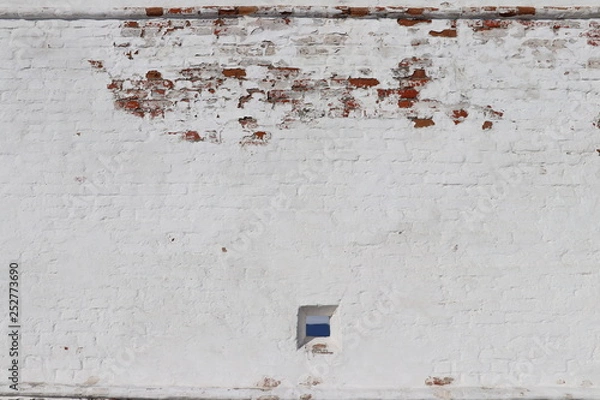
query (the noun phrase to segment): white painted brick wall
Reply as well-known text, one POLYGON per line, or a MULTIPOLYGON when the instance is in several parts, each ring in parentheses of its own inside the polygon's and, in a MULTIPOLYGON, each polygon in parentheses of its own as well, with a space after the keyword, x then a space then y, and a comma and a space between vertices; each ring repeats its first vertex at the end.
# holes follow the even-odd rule
POLYGON ((0 20, 0 130, 1 246, 5 264, 14 259, 22 266, 23 389, 27 395, 185 396, 229 398, 272 396, 287 398, 372 398, 577 396, 594 398, 600 383, 599 285, 600 95, 600 20, 506 22, 499 26, 468 21, 435 20, 406 27, 394 20, 271 20, 243 18, 226 20, 70 21, 0 20), (342 329, 342 350, 331 355, 315 355, 296 349, 296 316, 299 305, 338 304, 342 329), (252 391, 266 383, 272 390, 252 391))

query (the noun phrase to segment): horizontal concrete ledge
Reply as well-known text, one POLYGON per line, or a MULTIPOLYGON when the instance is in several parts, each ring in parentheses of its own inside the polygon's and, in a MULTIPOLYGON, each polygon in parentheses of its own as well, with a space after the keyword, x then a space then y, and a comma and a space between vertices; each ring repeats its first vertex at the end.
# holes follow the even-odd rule
POLYGON ((0 394, 0 398, 31 400, 53 399, 76 400, 88 399, 117 400, 148 400, 152 399, 187 400, 299 400, 303 395, 312 394, 312 399, 323 400, 437 400, 441 399, 464 400, 563 400, 567 399, 596 400, 600 398, 600 388, 568 387, 492 387, 488 388, 458 387, 451 385, 400 389, 322 388, 317 387, 278 387, 268 390, 256 388, 242 389, 165 387, 161 388, 112 387, 35 384, 22 384, 18 395, 5 386, 0 394))
POLYGON ((509 7, 484 6, 480 7, 438 8, 430 7, 420 8, 396 6, 355 7, 337 6, 235 6, 228 7, 214 6, 202 6, 200 7, 174 8, 154 7, 129 7, 109 9, 78 8, 60 8, 40 7, 8 9, 0 7, 0 19, 23 19, 27 20, 58 19, 70 20, 83 19, 134 19, 167 18, 202 19, 251 17, 278 18, 345 18, 378 19, 386 18, 395 19, 548 19, 552 20, 569 19, 585 19, 600 18, 600 6, 544 7, 519 6, 509 7))

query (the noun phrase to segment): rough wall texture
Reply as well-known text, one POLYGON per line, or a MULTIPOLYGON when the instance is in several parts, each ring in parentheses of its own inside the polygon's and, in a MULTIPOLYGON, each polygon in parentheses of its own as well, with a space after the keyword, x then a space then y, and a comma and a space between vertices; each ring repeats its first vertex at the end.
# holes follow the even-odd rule
POLYGON ((600 93, 600 20, 368 20, 224 18, 215 20, 77 21, 0 21, 1 158, 1 244, 6 263, 17 260, 22 267, 23 389, 31 394, 179 395, 301 399, 403 396, 466 397, 462 388, 497 389, 518 397, 543 389, 566 396, 580 389, 589 396, 600 383, 599 285, 600 93), (300 305, 339 304, 340 348, 328 355, 296 348, 296 317, 300 305))

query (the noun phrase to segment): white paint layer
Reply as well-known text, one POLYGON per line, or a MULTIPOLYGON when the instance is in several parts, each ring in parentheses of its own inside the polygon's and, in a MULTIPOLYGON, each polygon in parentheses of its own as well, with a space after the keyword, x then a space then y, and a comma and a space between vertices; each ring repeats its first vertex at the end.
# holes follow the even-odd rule
MULTIPOLYGON (((420 398, 596 397, 600 370, 599 249, 600 131, 600 20, 547 21, 427 21, 240 18, 223 20, 77 21, 0 21, 0 162, 0 242, 5 264, 16 261, 21 267, 23 395, 238 398, 281 399, 420 398), (307 305, 338 305, 339 351, 318 353, 296 348, 298 307, 307 305)), ((0 365, 8 365, 8 353, 1 351, 0 365)), ((3 380, 2 393, 12 393, 3 380)))

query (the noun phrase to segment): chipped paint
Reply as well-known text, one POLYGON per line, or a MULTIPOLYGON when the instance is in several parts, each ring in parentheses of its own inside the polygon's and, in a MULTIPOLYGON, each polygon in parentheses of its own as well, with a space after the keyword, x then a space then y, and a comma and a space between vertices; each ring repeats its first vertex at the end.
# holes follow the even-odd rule
POLYGON ((428 386, 443 386, 450 385, 454 380, 454 378, 450 377, 429 377, 425 380, 425 384, 428 386))
POLYGON ((263 131, 257 131, 250 135, 244 136, 240 142, 241 147, 252 146, 260 146, 267 145, 271 139, 271 134, 267 132, 263 131))
POLYGON ((461 123, 468 117, 468 113, 466 110, 462 109, 457 109, 459 110, 453 110, 452 113, 452 117, 455 124, 457 124, 461 123))
POLYGON ((218 15, 221 17, 244 16, 253 14, 257 12, 259 8, 255 6, 238 6, 234 7, 223 7, 218 9, 218 15))
MULTIPOLYGON (((435 125, 434 119, 419 116, 427 109, 432 114, 447 108, 446 114, 457 125, 469 115, 469 110, 442 105, 435 99, 421 98, 421 92, 433 79, 427 70, 433 66, 429 58, 409 57, 401 59, 390 71, 396 86, 389 87, 378 77, 343 76, 334 72, 326 76, 315 76, 313 72, 307 72, 298 66, 286 66, 263 63, 234 68, 212 63, 204 63, 171 72, 167 78, 162 71, 150 70, 144 74, 145 78, 113 78, 107 88, 114 93, 116 108, 136 116, 153 118, 162 117, 181 108, 180 104, 191 110, 202 106, 205 101, 218 95, 220 91, 226 90, 226 98, 234 102, 238 109, 245 110, 251 103, 253 108, 266 103, 277 109, 280 116, 277 121, 245 115, 238 116, 240 127, 249 132, 241 140, 242 145, 262 145, 269 142, 271 135, 262 126, 275 124, 278 129, 288 129, 293 125, 323 118, 404 118, 410 120, 415 128, 423 128, 435 125), (254 70, 252 79, 248 78, 247 68, 254 70), (235 81, 240 82, 235 86, 230 85, 235 81)), ((487 106, 483 111, 488 118, 497 119, 502 117, 502 113, 487 106)), ((171 23, 160 24, 150 21, 139 29, 172 27, 171 23)), ((124 22, 123 29, 130 29, 130 23, 124 22)), ((131 59, 133 50, 128 50, 127 55, 131 59)), ((450 29, 451 33, 440 36, 453 35, 454 29, 450 29)), ((182 29, 194 29, 183 25, 182 29)))
POLYGON ((281 384, 281 381, 270 377, 264 377, 258 382, 257 387, 258 387, 262 389, 267 390, 273 389, 277 387, 281 384))

